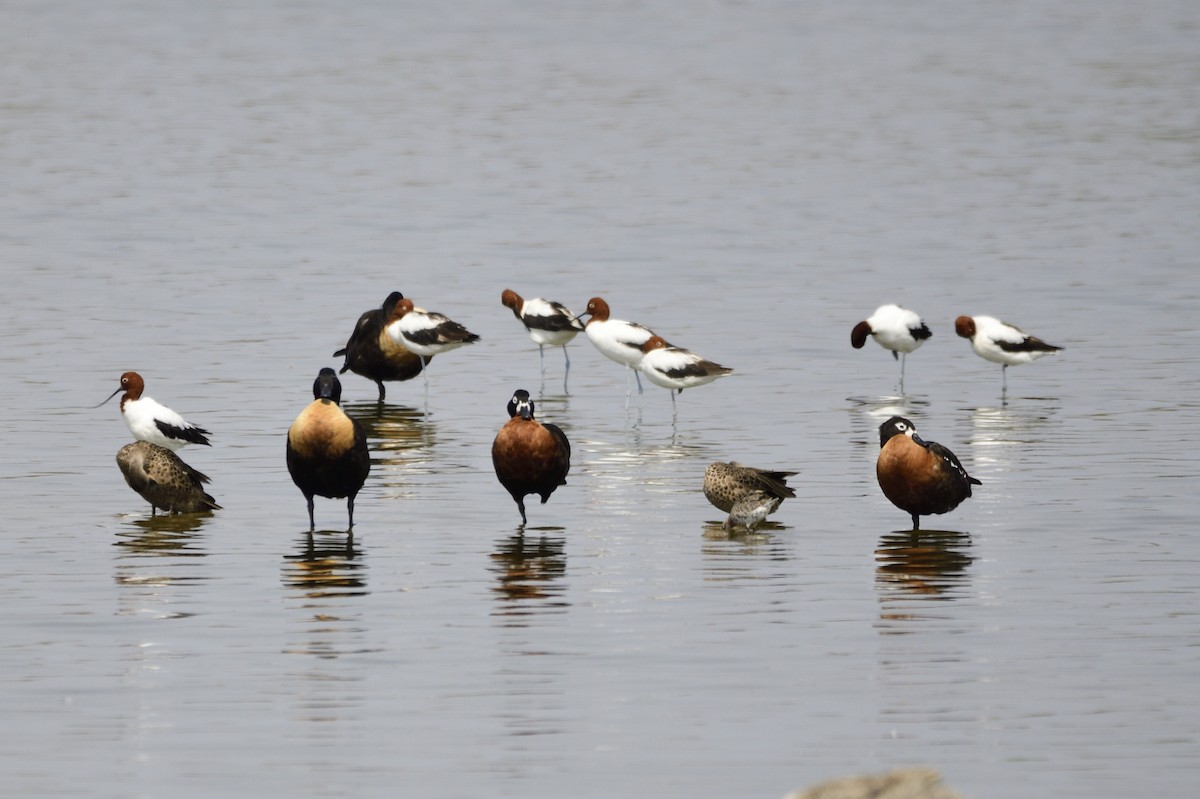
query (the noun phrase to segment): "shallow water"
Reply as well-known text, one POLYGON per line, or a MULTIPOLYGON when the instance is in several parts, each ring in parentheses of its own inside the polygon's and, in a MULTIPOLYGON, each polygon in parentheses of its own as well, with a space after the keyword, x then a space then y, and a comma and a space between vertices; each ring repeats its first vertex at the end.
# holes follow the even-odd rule
POLYGON ((470 2, 444 12, 400 3, 129 3, 14 4, 4 27, 0 256, 6 267, 1 488, 6 525, 0 658, 7 721, 0 751, 7 792, 28 796, 394 795, 771 796, 843 773, 929 762, 972 797, 1188 795, 1199 777, 1197 464, 1200 358, 1196 346, 1200 56, 1194 3, 1018 5, 992 9, 941 4, 643 4, 607 8, 470 2), (381 409, 372 382, 344 375, 345 407, 369 429, 374 470, 357 503, 354 540, 345 538, 345 503, 318 499, 316 536, 284 465, 284 433, 357 318, 395 289, 468 325, 483 341, 435 359, 423 381, 391 385, 381 409), (730 378, 681 394, 674 426, 668 392, 650 385, 625 406, 625 373, 577 338, 566 394, 561 351, 539 355, 498 297, 504 287, 582 308, 589 296, 736 371, 730 378), (129 436, 113 402, 93 409, 128 368, 147 377, 147 393, 213 431, 214 446, 180 453, 209 476, 222 510, 209 516, 151 518, 112 461, 129 436), (873 479, 879 424, 896 412, 954 451, 983 486, 916 537, 873 479), (523 386, 574 444, 570 480, 543 507, 531 499, 527 529, 492 473, 489 452, 511 391, 523 386), (799 470, 796 496, 754 534, 727 535, 698 489, 705 464, 717 459, 799 470), (998 372, 952 333, 958 313, 994 313, 1066 350, 1010 372, 1003 403, 998 372), (908 359, 903 397, 897 364, 877 346, 851 350, 849 328, 885 301, 921 311, 935 336, 908 359))

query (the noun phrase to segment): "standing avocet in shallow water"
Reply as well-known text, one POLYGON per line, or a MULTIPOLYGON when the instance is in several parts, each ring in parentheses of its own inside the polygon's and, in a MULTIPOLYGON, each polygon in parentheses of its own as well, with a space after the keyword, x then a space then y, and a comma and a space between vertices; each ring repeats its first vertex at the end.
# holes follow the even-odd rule
POLYGON ((643 344, 643 358, 638 368, 655 384, 670 390, 673 408, 673 420, 676 415, 675 393, 680 393, 685 389, 707 384, 731 373, 732 369, 705 359, 693 352, 670 345, 659 336, 653 336, 643 344))
POLYGON ((863 347, 869 335, 882 347, 892 352, 893 356, 901 361, 900 392, 904 391, 905 360, 907 354, 913 352, 932 336, 932 332, 917 313, 893 304, 879 306, 871 317, 858 323, 851 332, 851 343, 854 348, 859 349, 863 347))
POLYGON ((335 352, 333 356, 344 356, 344 362, 338 373, 343 374, 348 370, 374 381, 378 387, 378 401, 383 402, 386 395, 384 381, 407 381, 422 373, 424 364, 420 357, 384 331, 396 304, 404 297, 399 291, 390 294, 379 308, 369 310, 362 313, 345 347, 335 352))
POLYGON ((883 493, 893 504, 911 514, 914 530, 919 530, 919 515, 943 514, 955 509, 961 502, 972 495, 971 486, 982 483, 968 474, 955 455, 947 448, 933 441, 926 441, 917 435, 915 426, 907 419, 895 415, 880 426, 881 449, 877 461, 877 479, 883 493))
POLYGON ((221 509, 213 497, 204 491, 203 484, 210 482, 207 476, 191 467, 170 449, 145 441, 137 441, 121 447, 116 456, 116 461, 128 485, 152 506, 152 516, 160 508, 169 513, 193 513, 221 509))
MULTIPOLYGON (((642 346, 655 334, 648 328, 640 324, 610 317, 610 309, 606 301, 598 296, 588 300, 586 308, 581 316, 588 315, 589 319, 585 326, 585 331, 590 341, 603 355, 627 368, 635 377, 639 394, 644 392, 637 369, 643 358, 642 346)), ((627 371, 626 407, 632 390, 629 384, 627 371)))
POLYGON ((543 381, 545 376, 544 353, 544 345, 559 346, 563 349, 565 361, 564 384, 564 394, 567 390, 567 376, 569 375, 570 361, 566 346, 580 331, 584 330, 584 324, 564 306, 557 302, 540 298, 525 299, 510 289, 504 289, 501 296, 501 303, 512 310, 515 316, 525 327, 530 337, 539 347, 541 369, 543 381))
POLYGON ((539 494, 543 505, 560 485, 565 485, 570 466, 570 444, 564 432, 557 425, 540 423, 534 417, 534 403, 526 390, 517 390, 506 405, 510 418, 495 437, 492 448, 492 461, 499 481, 517 503, 523 526, 526 522, 524 497, 530 494, 539 494))
MULTIPOLYGON (((444 315, 415 307, 410 299, 401 299, 395 304, 385 331, 397 342, 418 355, 425 367, 432 356, 481 340, 479 336, 472 333, 463 326, 444 315)), ((425 384, 428 391, 428 376, 426 372, 425 384)))
POLYGON ((1051 345, 1033 336, 1028 335, 1018 328, 989 316, 963 316, 955 318, 955 332, 961 337, 969 339, 975 353, 986 360, 1002 365, 1002 396, 1006 395, 1007 390, 1006 371, 1008 366, 1029 363, 1047 354, 1059 351, 1061 347, 1051 345))
POLYGON ((130 371, 121 375, 118 388, 99 405, 104 404, 121 391, 125 392, 120 401, 120 411, 135 439, 149 442, 173 451, 189 444, 211 445, 208 437, 209 431, 188 422, 178 413, 143 395, 145 384, 143 379, 138 373, 130 371))
POLYGON ((330 498, 347 498, 348 532, 352 532, 355 497, 364 484, 370 470, 370 460, 365 432, 358 422, 346 415, 340 406, 341 384, 332 368, 322 368, 313 384, 313 400, 297 417, 289 429, 287 436, 286 457, 288 469, 293 481, 305 496, 310 523, 310 532, 315 529, 314 512, 314 495, 330 498))

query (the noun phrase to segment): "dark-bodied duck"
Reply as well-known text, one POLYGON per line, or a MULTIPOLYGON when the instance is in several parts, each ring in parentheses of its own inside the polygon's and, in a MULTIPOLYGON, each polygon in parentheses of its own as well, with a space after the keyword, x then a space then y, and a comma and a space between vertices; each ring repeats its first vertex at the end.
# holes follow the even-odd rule
POLYGON ((495 437, 492 448, 492 460, 499 481, 516 502, 524 525, 527 521, 524 500, 528 494, 539 494, 543 505, 560 485, 565 485, 570 466, 570 444, 564 432, 554 424, 542 424, 534 418, 535 405, 526 390, 517 390, 506 405, 510 418, 495 437))
POLYGON ((152 516, 159 508, 168 513, 194 513, 220 509, 213 497, 204 491, 203 485, 211 481, 208 477, 187 464, 171 450, 148 441, 137 441, 121 447, 116 456, 117 464, 128 485, 152 506, 152 516))
POLYGON ((946 513, 953 510, 964 500, 972 495, 971 485, 981 485, 979 480, 970 476, 954 454, 947 448, 935 442, 923 440, 910 420, 895 415, 880 426, 880 440, 881 448, 877 461, 877 480, 884 494, 895 506, 911 514, 914 530, 919 530, 919 516, 946 513))
POLYGON ((139 373, 130 371, 121 375, 118 388, 99 405, 105 404, 118 393, 125 391, 120 401, 120 411, 135 439, 149 442, 173 451, 177 450, 189 444, 211 445, 208 437, 209 431, 186 421, 181 415, 144 394, 145 384, 139 373))
POLYGON ((421 373, 424 367, 421 357, 387 334, 385 330, 396 303, 403 299, 403 295, 397 291, 391 293, 379 308, 369 310, 362 313, 345 347, 332 354, 336 357, 344 355, 344 362, 338 373, 343 374, 349 370, 377 383, 379 402, 383 402, 386 395, 384 381, 407 381, 421 373))
POLYGON ((561 303, 541 298, 525 299, 512 290, 505 288, 501 295, 501 303, 512 310, 514 315, 524 326, 533 342, 539 346, 540 362, 543 379, 545 374, 544 355, 544 346, 549 345, 562 347, 565 359, 564 388, 565 393, 570 366, 570 361, 566 346, 580 331, 584 330, 584 324, 561 303))
POLYGON ((370 460, 365 432, 357 421, 347 416, 340 406, 341 384, 332 368, 322 368, 313 384, 313 400, 297 417, 288 431, 286 453, 288 470, 294 482, 306 498, 311 531, 315 529, 314 510, 314 495, 330 498, 347 498, 348 531, 352 531, 355 496, 363 486, 370 470, 370 460))

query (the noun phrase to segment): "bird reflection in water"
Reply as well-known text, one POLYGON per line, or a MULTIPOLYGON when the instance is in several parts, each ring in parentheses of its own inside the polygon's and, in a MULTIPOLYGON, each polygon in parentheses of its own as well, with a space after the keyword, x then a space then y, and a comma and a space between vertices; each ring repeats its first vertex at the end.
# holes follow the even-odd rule
POLYGON ((301 536, 295 554, 285 556, 283 581, 286 586, 299 591, 307 598, 319 598, 367 595, 364 565, 362 561, 363 550, 356 545, 352 535, 347 536, 340 532, 331 532, 306 533, 301 536))
POLYGON ((364 428, 368 439, 372 463, 371 483, 384 489, 382 497, 387 499, 412 497, 409 474, 413 466, 434 461, 433 448, 436 442, 436 426, 430 422, 425 412, 411 407, 369 402, 343 404, 343 410, 364 428))
POLYGON ((778 580, 783 571, 776 564, 793 560, 792 541, 788 536, 779 537, 773 533, 791 528, 776 522, 764 521, 752 532, 738 526, 726 531, 721 521, 708 521, 702 527, 703 541, 701 551, 704 558, 704 578, 706 582, 734 583, 778 580))
POLYGON ((198 560, 209 554, 200 546, 205 538, 199 531, 211 517, 210 513, 147 516, 130 520, 127 528, 116 532, 118 553, 114 563, 114 580, 122 588, 118 601, 118 615, 166 619, 187 618, 194 614, 185 609, 191 594, 189 587, 212 579, 201 566, 206 562, 198 560))
MULTIPOLYGON (((963 592, 969 580, 968 570, 975 559, 968 552, 972 544, 969 534, 964 532, 932 530, 886 532, 881 538, 876 553, 876 585, 882 592, 895 590, 907 596, 934 599, 952 599, 963 592)), ((885 614, 885 618, 905 618, 905 614, 885 614)), ((881 594, 881 598, 887 598, 887 594, 881 594)))
POLYGON ((493 590, 500 605, 494 615, 519 617, 542 611, 547 608, 560 609, 570 605, 561 598, 565 591, 563 580, 566 570, 565 540, 561 535, 563 527, 542 527, 543 534, 534 537, 531 530, 501 539, 491 557, 490 570, 495 574, 497 583, 493 590), (546 535, 544 531, 552 531, 557 534, 553 537, 546 535))
POLYGON ((388 446, 380 448, 388 451, 418 448, 432 445, 434 428, 425 418, 424 411, 408 406, 362 402, 350 403, 343 403, 343 409, 363 427, 371 441, 380 440, 388 446))
POLYGON ((207 553, 197 547, 202 537, 197 533, 212 516, 211 512, 198 513, 157 515, 133 519, 129 524, 131 528, 117 532, 115 546, 120 547, 126 555, 176 556, 185 557, 203 557, 207 553))
POLYGON ((972 433, 969 444, 974 449, 973 460, 998 469, 1013 469, 1018 462, 1027 463, 1032 452, 1036 452, 1046 446, 1048 426, 1058 414, 1060 404, 1054 400, 1041 400, 1035 405, 1025 405, 997 407, 978 407, 972 410, 972 433))
MULTIPOLYGON (((296 636, 284 646, 284 653, 308 655, 330 661, 344 655, 376 651, 367 647, 359 603, 352 598, 367 595, 363 550, 355 544, 354 537, 333 530, 300 535, 294 554, 284 556, 283 583, 300 600, 297 609, 301 615, 298 625, 289 626, 289 637, 296 636)), ((332 718, 347 699, 344 688, 324 670, 318 669, 310 673, 316 687, 314 694, 323 714, 320 718, 332 718)))
POLYGON ((733 542, 743 545, 749 554, 761 554, 762 551, 771 549, 775 538, 772 533, 788 529, 788 526, 772 521, 764 521, 758 524, 752 532, 741 526, 736 526, 726 529, 724 522, 714 521, 706 521, 702 527, 702 536, 706 541, 719 542, 733 542))
MULTIPOLYGON (((931 403, 926 399, 914 395, 897 396, 882 395, 871 397, 848 397, 848 409, 854 418, 854 422, 857 428, 860 416, 870 429, 876 431, 880 423, 894 416, 920 416, 931 403)), ((871 436, 871 442, 877 445, 876 436, 871 436)))

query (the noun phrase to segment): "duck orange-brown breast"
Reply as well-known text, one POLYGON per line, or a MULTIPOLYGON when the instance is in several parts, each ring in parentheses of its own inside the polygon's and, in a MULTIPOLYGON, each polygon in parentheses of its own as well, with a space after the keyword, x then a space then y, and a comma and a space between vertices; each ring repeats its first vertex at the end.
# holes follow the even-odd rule
POLYGON ((335 402, 325 399, 315 399, 299 416, 289 431, 288 440, 294 452, 303 457, 311 457, 323 455, 334 456, 350 451, 355 447, 356 433, 354 424, 335 402))

